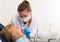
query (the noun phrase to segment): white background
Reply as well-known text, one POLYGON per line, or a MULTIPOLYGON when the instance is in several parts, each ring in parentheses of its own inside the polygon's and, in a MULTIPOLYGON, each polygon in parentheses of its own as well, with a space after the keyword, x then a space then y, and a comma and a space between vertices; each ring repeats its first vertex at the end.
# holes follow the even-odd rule
MULTIPOLYGON (((38 24, 39 32, 49 32, 47 31, 54 32, 59 32, 60 34, 60 0, 27 0, 31 3, 32 11, 37 14, 34 15, 37 15, 38 19, 38 24)), ((0 0, 0 23, 5 24, 3 25, 7 25, 10 21, 13 15, 15 15, 17 12, 17 7, 19 4, 20 3, 24 0, 0 0)))

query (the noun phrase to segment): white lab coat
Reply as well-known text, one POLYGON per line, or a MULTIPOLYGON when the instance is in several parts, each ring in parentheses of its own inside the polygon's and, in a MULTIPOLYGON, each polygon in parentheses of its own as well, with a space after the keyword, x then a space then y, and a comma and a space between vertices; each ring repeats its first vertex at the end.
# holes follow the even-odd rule
MULTIPOLYGON (((34 37, 37 31, 37 19, 35 15, 33 17, 33 13, 32 15, 32 24, 30 25, 30 29, 29 27, 31 34, 30 32, 30 37, 34 37)), ((15 25, 16 26, 20 26, 22 30, 23 29, 24 29, 23 25, 24 25, 22 21, 21 21, 19 16, 17 14, 11 21, 11 23, 15 25)))

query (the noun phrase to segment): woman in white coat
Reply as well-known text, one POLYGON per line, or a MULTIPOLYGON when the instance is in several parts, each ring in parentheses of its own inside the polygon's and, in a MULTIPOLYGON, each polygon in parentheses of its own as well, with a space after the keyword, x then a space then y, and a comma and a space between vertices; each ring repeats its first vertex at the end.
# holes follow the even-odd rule
MULTIPOLYGON (((26 29, 29 33, 30 31, 29 37, 34 37, 37 31, 37 22, 36 17, 32 16, 32 11, 30 5, 30 3, 29 2, 25 0, 26 1, 24 1, 21 3, 19 5, 17 9, 18 13, 18 15, 17 15, 12 19, 11 23, 15 25, 16 26, 22 27, 21 28, 22 32, 25 32, 26 29), (27 29, 24 28, 27 27, 27 29)), ((28 35, 27 33, 26 35, 28 35)))

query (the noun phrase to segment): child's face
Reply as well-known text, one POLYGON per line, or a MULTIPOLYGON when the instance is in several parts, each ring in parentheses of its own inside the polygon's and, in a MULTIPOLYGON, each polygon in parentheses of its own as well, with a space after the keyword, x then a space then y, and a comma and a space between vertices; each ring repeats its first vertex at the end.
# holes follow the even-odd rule
POLYGON ((12 38, 17 38, 23 35, 23 33, 22 33, 20 28, 15 26, 12 26, 10 30, 9 31, 11 34, 12 38))

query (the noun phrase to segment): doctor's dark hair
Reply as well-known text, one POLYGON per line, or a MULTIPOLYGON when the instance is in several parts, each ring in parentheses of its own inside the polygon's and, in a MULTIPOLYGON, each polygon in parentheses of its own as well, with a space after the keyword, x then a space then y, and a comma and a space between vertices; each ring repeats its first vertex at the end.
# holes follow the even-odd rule
POLYGON ((26 8, 28 12, 29 10, 30 12, 31 7, 30 9, 30 3, 28 1, 24 0, 21 4, 20 3, 17 9, 18 12, 21 12, 25 10, 26 8))

